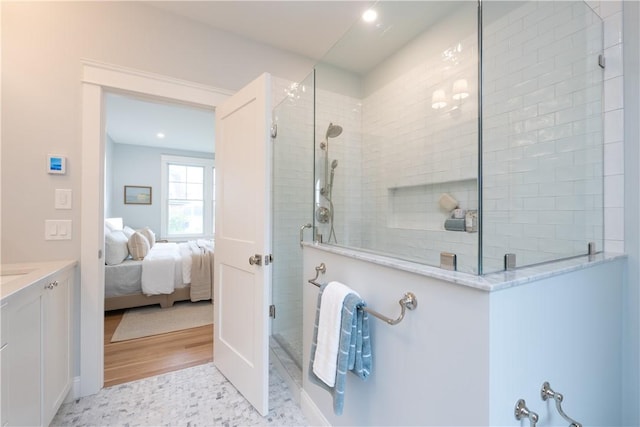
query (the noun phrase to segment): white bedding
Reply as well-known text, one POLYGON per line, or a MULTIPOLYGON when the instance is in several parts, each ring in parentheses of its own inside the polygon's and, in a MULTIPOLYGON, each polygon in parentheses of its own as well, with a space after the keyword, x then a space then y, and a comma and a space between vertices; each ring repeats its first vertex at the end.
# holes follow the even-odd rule
POLYGON ((180 250, 177 243, 156 243, 142 261, 142 271, 141 280, 142 292, 147 295, 166 294, 172 294, 177 284, 184 285, 182 269, 183 265, 180 250))

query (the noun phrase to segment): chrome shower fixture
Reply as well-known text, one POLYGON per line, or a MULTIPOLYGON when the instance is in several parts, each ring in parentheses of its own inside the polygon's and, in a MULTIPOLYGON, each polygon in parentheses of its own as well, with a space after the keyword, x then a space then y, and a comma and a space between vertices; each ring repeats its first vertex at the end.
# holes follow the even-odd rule
MULTIPOLYGON (((325 136, 325 140, 320 144, 320 148, 325 151, 324 172, 324 184, 321 190, 321 194, 326 197, 328 197, 331 191, 328 184, 329 172, 329 138, 335 138, 342 134, 343 128, 339 125, 335 125, 332 123, 330 123, 326 131, 325 136)), ((337 167, 337 160, 332 161, 332 170, 337 167)))
POLYGON ((326 132, 324 141, 321 142, 320 147, 321 149, 326 150, 328 149, 328 139, 331 138, 335 138, 341 134, 343 130, 343 128, 339 125, 335 125, 331 122, 328 127, 326 132))
POLYGON ((338 243, 335 234, 333 221, 334 219, 334 207, 332 199, 332 192, 335 170, 338 166, 338 162, 335 158, 331 163, 331 172, 329 177, 329 138, 335 138, 341 135, 343 131, 342 126, 330 123, 326 131, 324 141, 320 142, 320 147, 324 152, 324 176, 323 185, 319 192, 328 202, 330 207, 319 206, 316 210, 316 220, 321 223, 330 223, 329 243, 333 237, 335 243, 338 243))

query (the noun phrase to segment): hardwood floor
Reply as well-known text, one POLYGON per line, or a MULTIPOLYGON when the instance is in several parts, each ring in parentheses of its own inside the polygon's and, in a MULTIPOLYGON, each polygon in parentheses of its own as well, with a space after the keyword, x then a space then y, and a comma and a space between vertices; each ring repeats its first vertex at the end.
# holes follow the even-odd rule
POLYGON ((118 310, 105 313, 104 332, 104 387, 111 386, 210 362, 213 360, 213 324, 190 329, 120 342, 110 343, 111 339, 123 315, 125 310, 118 310))

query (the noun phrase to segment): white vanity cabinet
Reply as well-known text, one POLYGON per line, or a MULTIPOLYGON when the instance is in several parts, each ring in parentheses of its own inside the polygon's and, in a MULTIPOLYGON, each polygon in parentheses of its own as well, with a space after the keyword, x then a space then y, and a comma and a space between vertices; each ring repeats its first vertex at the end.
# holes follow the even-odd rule
POLYGON ((71 335, 72 327, 71 323, 73 270, 68 270, 44 282, 43 325, 43 409, 44 425, 49 425, 70 389, 72 380, 72 360, 71 335))
POLYGON ((11 279, 2 283, 1 318, 1 375, 0 382, 2 390, 0 414, 2 426, 32 426, 49 425, 70 389, 72 380, 71 337, 71 319, 75 262, 53 262, 2 266, 2 277, 7 278, 11 272, 11 279))

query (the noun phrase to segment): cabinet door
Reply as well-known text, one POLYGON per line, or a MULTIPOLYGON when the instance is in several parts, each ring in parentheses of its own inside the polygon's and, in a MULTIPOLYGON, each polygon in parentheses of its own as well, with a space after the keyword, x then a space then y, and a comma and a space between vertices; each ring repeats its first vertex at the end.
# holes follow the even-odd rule
POLYGON ((70 388, 72 379, 71 335, 72 272, 62 272, 44 283, 44 294, 43 341, 44 345, 43 360, 43 415, 44 425, 49 425, 66 396, 70 388))
POLYGON ((30 286, 7 301, 6 314, 8 332, 7 344, 2 353, 3 367, 7 366, 11 368, 3 371, 2 381, 7 393, 8 414, 3 414, 3 418, 10 426, 41 426, 41 389, 42 321, 43 293, 39 286, 30 286))
POLYGON ((9 382, 8 380, 9 368, 7 352, 8 346, 8 304, 4 302, 0 304, 0 426, 8 425, 9 420, 8 389, 9 382))

